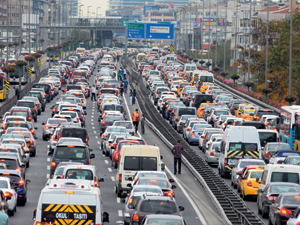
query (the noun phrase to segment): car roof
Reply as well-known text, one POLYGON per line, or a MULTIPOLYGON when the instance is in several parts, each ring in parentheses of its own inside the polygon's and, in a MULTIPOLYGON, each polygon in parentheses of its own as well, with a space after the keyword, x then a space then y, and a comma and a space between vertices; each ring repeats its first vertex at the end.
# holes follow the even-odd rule
POLYGON ((298 152, 299 153, 298 151, 292 150, 277 150, 277 153, 285 153, 283 152, 292 153, 298 152))

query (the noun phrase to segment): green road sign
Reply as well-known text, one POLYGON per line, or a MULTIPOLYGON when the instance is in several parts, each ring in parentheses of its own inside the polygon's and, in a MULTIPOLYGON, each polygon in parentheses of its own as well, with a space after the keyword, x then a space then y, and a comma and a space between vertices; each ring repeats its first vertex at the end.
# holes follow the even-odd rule
POLYGON ((81 47, 79 44, 79 49, 81 47))
POLYGON ((136 20, 131 20, 127 21, 122 21, 122 26, 126 27, 128 23, 135 23, 138 21, 136 20))
POLYGON ((130 23, 129 25, 128 23, 128 28, 131 29, 144 29, 145 25, 146 24, 134 24, 130 23))
POLYGON ((32 68, 29 68, 28 70, 28 74, 31 75, 32 75, 32 68))
POLYGON ((10 88, 10 82, 9 81, 5 81, 6 90, 9 90, 10 88))
POLYGON ((38 64, 38 66, 41 67, 41 61, 39 59, 38 64))
POLYGON ((97 41, 95 41, 95 45, 97 45, 97 41))

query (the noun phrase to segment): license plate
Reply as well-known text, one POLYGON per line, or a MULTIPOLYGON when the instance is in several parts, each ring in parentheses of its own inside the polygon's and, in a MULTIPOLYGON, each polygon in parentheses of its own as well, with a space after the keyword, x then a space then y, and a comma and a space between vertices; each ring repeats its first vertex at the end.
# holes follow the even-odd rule
POLYGON ((229 159, 228 162, 229 164, 233 164, 236 163, 236 159, 229 159))
POLYGON ((217 162, 219 162, 219 158, 217 158, 217 162))

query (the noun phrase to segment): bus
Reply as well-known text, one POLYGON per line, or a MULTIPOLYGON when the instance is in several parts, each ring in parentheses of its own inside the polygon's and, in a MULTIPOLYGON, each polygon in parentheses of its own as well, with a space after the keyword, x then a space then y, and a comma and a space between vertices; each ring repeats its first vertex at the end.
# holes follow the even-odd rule
POLYGON ((0 73, 0 101, 4 101, 6 98, 6 88, 5 83, 7 79, 6 78, 4 73, 0 73))
POLYGON ((279 120, 279 127, 278 125, 279 133, 279 138, 280 142, 288 143, 291 147, 291 148, 295 150, 300 151, 300 105, 294 105, 292 106, 283 106, 281 109, 279 120))
POLYGON ((21 76, 21 85, 22 85, 26 84, 28 80, 28 76, 26 72, 25 74, 25 67, 24 65, 21 69, 19 66, 11 65, 16 69, 14 73, 10 73, 9 78, 10 83, 19 84, 20 74, 21 76))
POLYGON ((141 61, 145 61, 146 59, 146 54, 142 53, 140 53, 136 56, 136 60, 137 62, 141 61))
POLYGON ((21 51, 20 56, 24 56, 25 57, 30 55, 28 51, 21 51))

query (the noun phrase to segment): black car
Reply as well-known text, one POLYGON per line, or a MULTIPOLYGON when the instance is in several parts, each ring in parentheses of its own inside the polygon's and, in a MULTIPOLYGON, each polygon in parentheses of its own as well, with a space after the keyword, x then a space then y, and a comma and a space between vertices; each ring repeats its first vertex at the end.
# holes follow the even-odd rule
POLYGON ((44 91, 46 95, 47 102, 50 102, 51 100, 51 94, 52 96, 51 90, 51 86, 50 84, 42 83, 37 83, 33 85, 33 88, 42 88, 44 91))
POLYGON ((52 156, 50 174, 51 177, 53 175, 57 165, 61 162, 67 162, 69 161, 82 163, 86 165, 90 165, 90 159, 95 158, 95 154, 91 153, 92 149, 89 149, 87 145, 78 143, 76 143, 76 145, 65 143, 63 144, 58 144, 55 148, 53 154, 53 156, 51 152, 48 153, 49 157, 51 154, 52 156))
POLYGON ((244 121, 238 126, 253 126, 257 129, 266 129, 266 127, 264 123, 259 121, 244 121))
POLYGON ((32 116, 35 122, 37 122, 37 118, 38 112, 37 107, 35 103, 36 102, 23 100, 18 100, 16 104, 16 106, 21 107, 27 107, 31 109, 32 116))
POLYGON ((260 215, 261 213, 263 218, 268 218, 269 214, 269 209, 270 205, 274 203, 278 196, 283 193, 290 192, 295 192, 300 193, 300 185, 292 183, 280 182, 270 182, 263 190, 259 189, 257 199, 258 212, 260 215))
POLYGON ((201 93, 194 95, 191 99, 191 105, 192 107, 196 107, 198 109, 201 104, 201 103, 205 103, 209 102, 212 103, 213 101, 212 95, 208 94, 202 94, 201 93))
POLYGON ((243 100, 239 99, 231 99, 229 102, 230 111, 232 115, 235 115, 236 110, 238 110, 240 104, 244 104, 247 103, 243 100))
POLYGON ((269 211, 269 224, 280 225, 285 225, 287 220, 288 220, 292 217, 294 212, 300 205, 300 192, 296 192, 292 191, 293 192, 284 193, 280 194, 277 198, 275 202, 271 204, 269 211))
POLYGON ((41 108, 43 112, 45 111, 46 103, 46 101, 43 97, 42 93, 38 91, 32 91, 28 92, 27 96, 37 97, 38 98, 41 105, 41 108))
POLYGON ((88 145, 88 141, 89 139, 87 131, 85 128, 82 128, 75 125, 69 124, 71 125, 62 125, 60 130, 59 131, 57 135, 58 139, 62 137, 68 137, 81 138, 84 144, 88 145))

